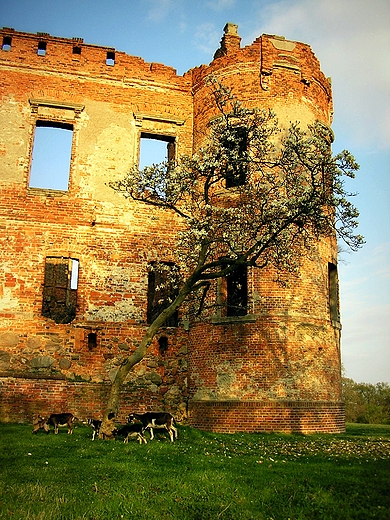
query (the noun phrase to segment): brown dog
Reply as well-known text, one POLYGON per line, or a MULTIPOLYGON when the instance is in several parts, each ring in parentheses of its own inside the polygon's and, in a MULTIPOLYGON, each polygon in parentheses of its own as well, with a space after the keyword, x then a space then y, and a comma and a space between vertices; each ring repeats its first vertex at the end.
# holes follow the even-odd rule
POLYGON ((48 434, 50 432, 50 428, 47 424, 47 419, 43 417, 39 414, 35 414, 34 416, 33 414, 33 428, 32 433, 38 433, 36 432, 40 429, 44 429, 48 434))
POLYGON ((74 422, 78 420, 72 413, 55 413, 50 415, 49 419, 45 422, 48 426, 50 425, 54 426, 54 433, 58 435, 58 426, 68 426, 68 435, 73 433, 74 422))

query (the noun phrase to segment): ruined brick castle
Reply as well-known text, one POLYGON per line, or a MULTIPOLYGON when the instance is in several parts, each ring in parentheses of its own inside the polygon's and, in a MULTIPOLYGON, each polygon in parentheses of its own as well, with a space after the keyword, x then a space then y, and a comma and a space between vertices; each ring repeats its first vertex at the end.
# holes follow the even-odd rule
MULTIPOLYGON (((103 414, 111 382, 120 361, 137 346, 155 307, 156 280, 147 273, 150 262, 170 260, 176 225, 171 215, 120 196, 107 183, 119 179, 139 160, 141 142, 150 139, 163 141, 171 158, 192 153, 199 145, 198 141, 213 114, 206 100, 208 93, 205 82, 214 73, 247 106, 273 108, 282 124, 298 120, 304 125, 318 119, 329 125, 332 119, 331 83, 320 70, 320 64, 308 45, 272 35, 261 35, 252 44, 242 48, 236 25, 228 24, 211 64, 197 67, 180 76, 172 68, 102 46, 87 44, 80 38, 66 39, 43 33, 31 34, 4 27, 0 32, 1 133, 0 138, 0 421, 25 422, 36 412, 72 412, 81 418, 103 414), (60 146, 64 146, 67 168, 61 185, 52 185, 60 146), (41 145, 42 133, 66 135, 65 144, 41 145), (42 174, 35 154, 39 147, 50 169, 42 174)), ((279 286, 268 271, 248 270, 246 277, 247 312, 238 316, 220 313, 203 322, 184 319, 180 314, 155 337, 146 358, 131 372, 122 394, 119 421, 132 411, 167 410, 194 427, 220 432, 255 431, 341 432, 344 428, 344 409, 342 404, 336 239, 321 240, 313 256, 304 261, 299 275, 286 287, 279 286)))

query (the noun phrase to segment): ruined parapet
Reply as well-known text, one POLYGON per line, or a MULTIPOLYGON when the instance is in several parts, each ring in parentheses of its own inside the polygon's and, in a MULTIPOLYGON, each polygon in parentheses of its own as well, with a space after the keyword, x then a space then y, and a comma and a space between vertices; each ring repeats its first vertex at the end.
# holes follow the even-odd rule
POLYGON ((192 70, 194 98, 194 127, 195 145, 197 136, 202 136, 209 120, 216 112, 216 108, 208 98, 208 79, 215 74, 223 84, 231 89, 233 93, 245 106, 270 109, 276 112, 281 124, 287 126, 292 121, 299 121, 304 125, 318 118, 329 126, 333 121, 333 109, 331 83, 321 70, 319 62, 309 45, 299 42, 287 40, 282 36, 262 35, 250 45, 240 48, 240 38, 237 33, 237 26, 227 24, 220 48, 215 54, 211 63, 192 70))
POLYGON ((241 37, 237 34, 238 26, 231 23, 227 23, 224 28, 224 35, 220 43, 220 48, 216 51, 214 55, 214 59, 224 56, 229 55, 240 49, 241 37))

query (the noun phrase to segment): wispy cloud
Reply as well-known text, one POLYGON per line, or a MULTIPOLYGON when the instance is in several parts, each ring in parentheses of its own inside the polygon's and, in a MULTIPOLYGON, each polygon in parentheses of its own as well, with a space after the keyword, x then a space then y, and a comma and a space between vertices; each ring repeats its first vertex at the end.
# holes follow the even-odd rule
POLYGON ((216 29, 215 25, 212 23, 203 23, 197 27, 195 31, 193 43, 196 47, 204 52, 209 56, 212 56, 217 48, 218 48, 221 37, 221 33, 220 29, 216 29))
POLYGON ((147 16, 150 21, 155 22, 161 22, 167 17, 171 10, 174 6, 174 0, 146 0, 148 5, 147 12, 147 16))
POLYGON ((344 365, 348 367, 347 376, 352 378, 357 381, 363 381, 373 383, 380 381, 389 381, 390 365, 390 350, 389 346, 390 330, 390 304, 384 304, 368 305, 364 302, 357 302, 354 306, 354 312, 348 312, 345 319, 342 317, 343 328, 341 337, 342 339, 342 357, 344 365))
POLYGON ((236 0, 210 0, 212 1, 207 1, 205 5, 215 11, 219 11, 219 12, 233 8, 236 3, 236 0))

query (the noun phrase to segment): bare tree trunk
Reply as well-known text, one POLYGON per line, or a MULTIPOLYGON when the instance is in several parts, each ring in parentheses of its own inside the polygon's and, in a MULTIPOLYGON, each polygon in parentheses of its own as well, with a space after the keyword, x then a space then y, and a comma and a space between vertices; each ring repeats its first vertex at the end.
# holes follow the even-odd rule
POLYGON ((194 277, 190 277, 183 286, 178 295, 171 305, 164 310, 153 322, 148 328, 137 349, 128 357, 123 361, 119 368, 112 384, 106 408, 103 419, 103 423, 107 422, 109 413, 114 413, 116 416, 119 406, 121 389, 125 380, 131 369, 143 359, 154 337, 160 328, 166 321, 170 317, 171 317, 182 304, 185 299, 192 290, 195 284, 194 277))

